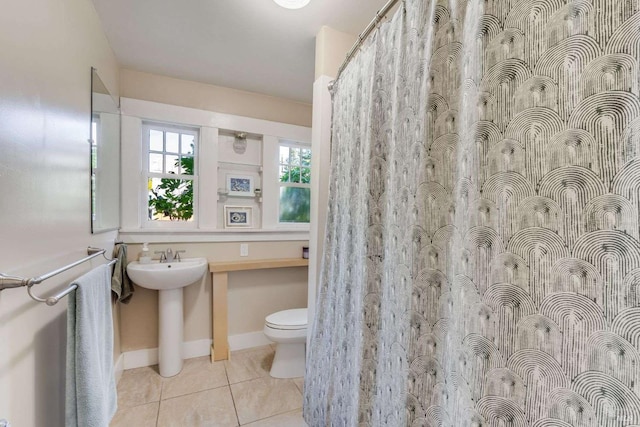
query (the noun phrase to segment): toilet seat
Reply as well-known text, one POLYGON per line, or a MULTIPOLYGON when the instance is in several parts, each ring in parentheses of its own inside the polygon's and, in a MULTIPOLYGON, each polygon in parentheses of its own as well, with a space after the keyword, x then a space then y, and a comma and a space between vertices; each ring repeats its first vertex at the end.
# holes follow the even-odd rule
POLYGON ((265 326, 272 329, 283 330, 302 330, 307 328, 308 317, 307 316, 307 308, 301 309, 293 309, 276 312, 270 315, 265 318, 265 326))

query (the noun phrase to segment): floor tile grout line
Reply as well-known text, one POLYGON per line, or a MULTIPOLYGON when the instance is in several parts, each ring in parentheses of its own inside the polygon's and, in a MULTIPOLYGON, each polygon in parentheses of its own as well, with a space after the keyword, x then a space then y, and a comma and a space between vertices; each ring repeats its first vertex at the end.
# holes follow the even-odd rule
POLYGON ((169 397, 159 402, 164 402, 196 394, 202 393, 226 387, 230 387, 228 386, 230 385, 226 384, 201 390, 189 392, 187 393, 175 396, 169 397))
MULTIPOLYGON (((288 413, 297 411, 302 409, 304 402, 302 401, 299 407, 292 409, 287 410, 283 412, 277 412, 266 417, 256 419, 244 424, 239 425, 242 426, 270 418, 283 415, 288 413)), ((300 394, 302 399, 303 398, 302 394, 297 387, 292 379, 280 379, 286 382, 293 386, 294 390, 300 394)), ((232 389, 231 391, 232 397, 234 400, 234 407, 235 405, 235 398, 232 389)), ((249 381, 256 381, 262 378, 257 378, 249 381)), ((248 380, 244 382, 249 382, 248 380)), ((239 422, 239 416, 238 419, 239 422)))
MULTIPOLYGON (((296 383, 292 380, 299 378, 304 378, 304 377, 282 378, 278 378, 272 377, 268 374, 257 377, 229 384, 230 385, 242 384, 248 382, 266 378, 268 379, 272 379, 278 381, 290 381, 296 383)), ((296 385, 296 389, 298 389, 302 394, 302 392, 296 385)))
POLYGON ((230 382, 227 368, 227 364, 223 362, 226 362, 224 361, 223 360, 222 365, 224 369, 226 379, 228 387, 229 386, 232 384, 230 382))
POLYGON ((242 384, 248 382, 269 377, 268 375, 265 375, 256 377, 248 379, 228 384, 231 385, 242 384))
POLYGON ((165 382, 164 377, 161 377, 161 381, 160 398, 160 402, 162 402, 163 398, 164 390, 165 386, 165 382))
POLYGON ((240 424, 238 412, 233 394, 229 380, 229 378, 227 368, 227 364, 223 362, 223 366, 227 380, 227 386, 229 389, 229 395, 230 393, 232 399, 232 403, 234 407, 234 411, 236 416, 237 425, 240 426, 240 424))
MULTIPOLYGON (((156 419, 156 427, 160 426, 159 425, 160 417, 160 409, 164 400, 163 398, 165 390, 165 377, 163 377, 158 373, 158 374, 161 378, 161 387, 160 400, 158 408, 158 413, 156 419)), ((176 375, 180 375, 182 373, 182 369, 181 371, 176 375)))
POLYGON ((160 401, 158 405, 158 409, 156 415, 156 424, 155 422, 156 427, 159 427, 159 422, 160 410, 162 403, 162 401, 160 401))
POLYGON ((234 395, 230 384, 229 387, 229 392, 231 396, 234 409, 236 415, 236 419, 239 427, 241 424, 239 418, 238 410, 236 404, 234 395))
POLYGON ((278 417, 283 415, 292 414, 302 409, 302 406, 301 408, 295 409, 288 411, 280 413, 275 414, 268 417, 260 418, 245 424, 241 424, 240 427, 245 426, 252 423, 268 420, 272 418, 278 417))

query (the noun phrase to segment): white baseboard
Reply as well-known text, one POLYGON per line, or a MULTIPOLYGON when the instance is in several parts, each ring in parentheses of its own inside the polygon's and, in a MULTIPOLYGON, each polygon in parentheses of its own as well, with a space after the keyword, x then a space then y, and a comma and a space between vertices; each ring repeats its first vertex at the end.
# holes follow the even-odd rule
POLYGON ((205 356, 210 356, 212 340, 208 339, 204 339, 202 340, 192 341, 183 343, 183 357, 186 359, 205 356))
POLYGON ((116 384, 117 384, 122 376, 122 374, 124 370, 124 355, 122 354, 118 357, 114 366, 114 373, 116 384))
MULTIPOLYGON (((116 378, 122 375, 122 371, 125 370, 154 365, 158 363, 158 348, 151 348, 125 352, 119 357, 116 366, 116 378), (118 375, 118 368, 120 370, 118 375)), ((228 338, 230 350, 233 351, 273 344, 266 337, 262 331, 233 335, 228 338)), ((210 355, 212 341, 209 339, 183 342, 183 355, 184 359, 206 356, 210 355)))
POLYGON ((234 351, 239 350, 261 346, 273 344, 273 342, 266 337, 262 331, 258 331, 247 333, 228 336, 228 340, 230 351, 234 351))
POLYGON ((158 348, 154 348, 152 349, 144 349, 132 351, 125 352, 123 353, 124 359, 124 368, 125 370, 154 365, 158 363, 158 348))
MULTIPOLYGON (((154 365, 158 363, 158 348, 153 348, 124 352, 123 355, 124 361, 123 365, 125 370, 154 365)), ((186 359, 210 355, 211 339, 204 339, 188 342, 184 342, 182 348, 184 360, 186 359)))

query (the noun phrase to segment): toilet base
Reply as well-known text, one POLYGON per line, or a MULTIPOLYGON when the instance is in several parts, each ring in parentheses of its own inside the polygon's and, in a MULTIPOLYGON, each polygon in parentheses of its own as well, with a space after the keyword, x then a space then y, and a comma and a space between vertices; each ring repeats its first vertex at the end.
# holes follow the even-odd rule
POLYGON ((300 343, 292 343, 288 344, 284 343, 277 343, 276 350, 270 373, 271 377, 278 378, 288 378, 303 377, 305 373, 305 342, 300 343))

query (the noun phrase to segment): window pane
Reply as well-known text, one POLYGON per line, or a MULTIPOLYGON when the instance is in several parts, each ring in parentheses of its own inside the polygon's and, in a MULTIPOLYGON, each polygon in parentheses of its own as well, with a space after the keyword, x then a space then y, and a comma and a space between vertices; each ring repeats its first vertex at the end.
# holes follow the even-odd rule
POLYGON ((163 132, 155 130, 150 130, 150 150, 153 151, 164 151, 163 142, 163 132))
POLYGON ((311 163, 311 150, 307 149, 302 149, 301 152, 301 162, 302 166, 305 166, 310 167, 311 163))
MULTIPOLYGON (((92 132, 91 149, 91 167, 93 171, 98 167, 97 160, 97 150, 98 142, 97 137, 98 139, 97 132, 97 122, 92 120, 92 127, 91 134, 92 132)), ((93 172, 92 174, 92 179, 95 179, 93 172)), ((93 190, 92 193, 93 195, 93 190)))
POLYGON ((301 167, 300 170, 301 170, 300 177, 300 183, 307 184, 309 184, 311 180, 310 181, 311 176, 311 172, 310 168, 301 167))
POLYGON ((289 169, 289 167, 287 166, 280 166, 279 178, 280 182, 290 182, 289 169))
POLYGON ((181 174, 188 175, 194 175, 194 157, 182 157, 180 160, 180 169, 179 173, 181 174))
POLYGON ((173 173, 178 174, 179 172, 179 157, 174 155, 166 155, 165 158, 165 173, 173 173))
POLYGON ((290 150, 290 164, 293 165, 299 165, 300 163, 300 149, 291 147, 290 150))
POLYGON ((163 157, 165 157, 161 154, 154 153, 150 153, 149 156, 149 171, 153 173, 163 173, 163 157))
POLYGON ((280 146, 280 163, 283 164, 288 164, 289 162, 289 147, 280 146))
POLYGON ((183 134, 181 136, 181 149, 180 153, 184 155, 184 154, 193 155, 194 151, 195 139, 193 135, 183 134))
POLYGON ((148 202, 148 219, 154 221, 193 221, 193 180, 186 179, 151 178, 148 182, 149 189, 148 202))
POLYGON ((98 145, 98 140, 99 136, 98 135, 98 124, 96 120, 97 119, 93 119, 91 125, 91 136, 92 142, 91 140, 92 145, 98 145))
POLYGON ((166 135, 166 152, 175 153, 179 153, 179 134, 171 132, 167 132, 166 135))
POLYGON ((310 222, 310 188, 286 187, 280 187, 280 199, 279 222, 285 222, 306 223, 310 222))

